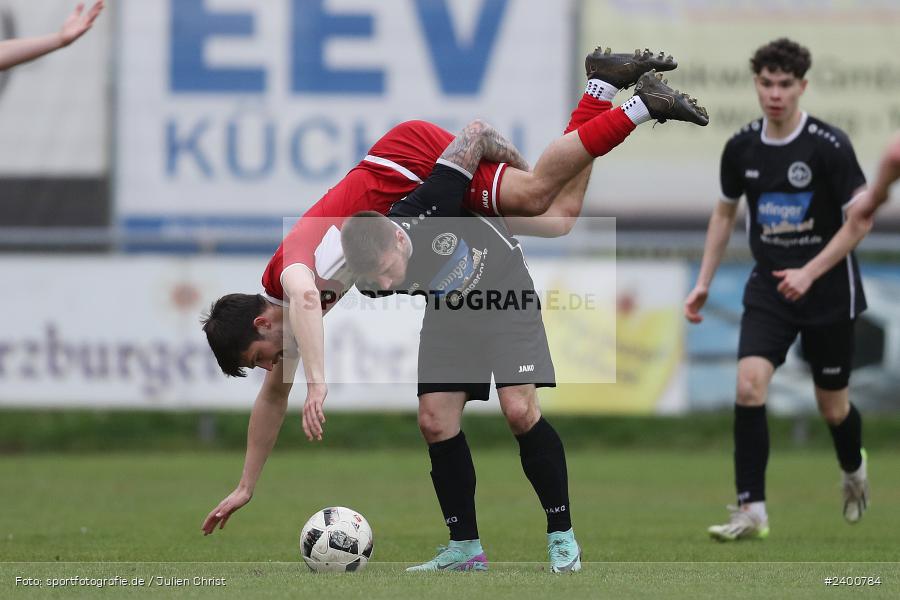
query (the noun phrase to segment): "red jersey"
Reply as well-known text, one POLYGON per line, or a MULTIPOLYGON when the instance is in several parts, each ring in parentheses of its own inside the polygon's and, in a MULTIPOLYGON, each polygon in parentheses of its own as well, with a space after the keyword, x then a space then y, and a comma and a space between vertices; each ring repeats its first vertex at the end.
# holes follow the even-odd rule
MULTIPOLYGON (((286 300, 281 279, 283 273, 289 268, 308 268, 314 276, 324 310, 330 309, 354 281, 345 267, 340 240, 340 229, 345 219, 360 211, 371 210, 386 214, 393 203, 406 196, 427 178, 439 157, 455 137, 434 124, 423 121, 408 121, 394 127, 375 143, 368 155, 304 214, 291 229, 269 262, 262 276, 263 288, 268 299, 282 305, 286 300)), ((488 215, 499 215, 499 190, 505 164, 481 162, 465 204, 471 210, 488 215)))

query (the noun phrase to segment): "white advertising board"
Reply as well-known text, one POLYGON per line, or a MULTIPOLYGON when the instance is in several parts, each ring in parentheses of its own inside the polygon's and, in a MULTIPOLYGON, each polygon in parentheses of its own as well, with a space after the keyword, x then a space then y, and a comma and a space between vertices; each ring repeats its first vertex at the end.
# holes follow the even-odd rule
POLYGON ((394 124, 411 119, 427 119, 455 131, 475 117, 485 118, 516 143, 531 160, 564 129, 570 107, 571 1, 544 3, 537 0, 277 0, 258 2, 251 0, 125 0, 120 2, 119 97, 117 116, 117 211, 126 232, 191 234, 191 230, 235 227, 279 227, 281 217, 301 214, 366 154, 366 149, 394 124))
MULTIPOLYGON (((218 297, 236 290, 257 291, 263 262, 260 258, 99 257, 11 256, 0 259, 0 269, 8 281, 15 281, 0 298, 0 407, 20 406, 173 409, 250 409, 264 372, 255 368, 246 379, 228 379, 220 372, 199 325, 200 314, 218 297)), ((538 290, 556 290, 555 305, 544 304, 544 316, 560 389, 541 398, 549 411, 590 412, 653 412, 677 410, 683 406, 682 355, 683 335, 678 312, 687 269, 680 263, 627 263, 618 267, 614 262, 540 259, 528 261, 538 290), (576 306, 592 305, 591 310, 574 310, 576 306)), ((407 298, 366 299, 353 293, 326 316, 327 375, 330 381, 327 409, 416 409, 416 361, 422 310, 407 298)), ((305 385, 299 382, 290 402, 296 408, 302 405, 305 385)), ((476 403, 476 409, 496 410, 494 403, 476 403)))

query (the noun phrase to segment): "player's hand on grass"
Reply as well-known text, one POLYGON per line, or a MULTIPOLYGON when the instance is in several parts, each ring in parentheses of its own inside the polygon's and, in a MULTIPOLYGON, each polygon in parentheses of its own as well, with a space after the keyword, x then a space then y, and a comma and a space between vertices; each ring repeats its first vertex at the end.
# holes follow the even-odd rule
POLYGON ((237 510, 249 502, 252 497, 252 493, 242 488, 238 488, 221 501, 218 506, 209 513, 204 521, 201 529, 205 536, 213 533, 217 525, 219 529, 223 529, 230 516, 237 510))
POLYGON ((99 0, 84 14, 84 3, 79 3, 66 20, 59 32, 62 45, 67 46, 76 40, 89 30, 104 7, 104 0, 99 0))
POLYGON ((777 291, 790 301, 797 301, 805 295, 813 283, 812 277, 803 269, 784 269, 786 270, 773 271, 773 275, 781 281, 777 287, 777 291))
POLYGON ((326 420, 323 410, 324 401, 327 394, 327 385, 323 383, 308 383, 307 397, 304 405, 302 418, 303 430, 307 437, 311 441, 316 440, 321 442, 323 434, 323 426, 326 420))
POLYGON ((708 288, 697 285, 690 293, 684 303, 684 315, 689 322, 696 324, 701 322, 703 318, 700 312, 708 297, 708 288))

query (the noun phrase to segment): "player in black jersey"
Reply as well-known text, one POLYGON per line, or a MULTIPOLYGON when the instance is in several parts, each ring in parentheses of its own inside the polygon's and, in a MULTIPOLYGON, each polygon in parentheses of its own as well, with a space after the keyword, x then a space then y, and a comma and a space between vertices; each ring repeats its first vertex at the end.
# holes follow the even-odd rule
POLYGON ((746 125, 727 142, 721 160, 722 197, 710 219, 703 258, 696 285, 685 301, 685 315, 690 322, 699 323, 710 285, 733 228, 738 201, 744 195, 747 200, 749 241, 755 264, 745 288, 738 355, 738 373, 734 428, 737 501, 728 523, 708 528, 711 537, 723 541, 766 536, 769 530, 765 504, 765 477, 769 448, 765 401, 769 382, 798 334, 812 374, 818 408, 829 425, 843 476, 844 516, 851 523, 859 520, 866 508, 868 496, 865 453, 861 445, 861 417, 848 398, 855 318, 867 307, 857 263, 851 251, 869 229, 858 220, 845 221, 845 210, 866 182, 849 140, 842 131, 800 110, 799 101, 807 85, 805 75, 812 62, 809 51, 791 40, 779 39, 758 49, 750 62, 763 117, 746 125))
POLYGON ((537 296, 518 241, 511 236, 502 220, 468 214, 461 205, 480 157, 480 145, 470 137, 484 135, 487 125, 475 122, 445 151, 426 182, 392 207, 387 217, 374 212, 359 213, 345 222, 340 233, 348 268, 362 280, 373 284, 365 293, 397 292, 424 295, 427 300, 419 347, 419 427, 429 447, 432 480, 450 535, 450 544, 435 557, 409 571, 485 570, 488 564, 479 538, 475 508, 475 472, 468 444, 459 424, 468 400, 487 400, 493 373, 504 416, 519 444, 522 466, 547 516, 548 548, 552 572, 578 571, 582 564, 570 517, 566 463, 563 444, 554 428, 542 417, 536 398, 536 387, 555 385, 555 376, 537 296))

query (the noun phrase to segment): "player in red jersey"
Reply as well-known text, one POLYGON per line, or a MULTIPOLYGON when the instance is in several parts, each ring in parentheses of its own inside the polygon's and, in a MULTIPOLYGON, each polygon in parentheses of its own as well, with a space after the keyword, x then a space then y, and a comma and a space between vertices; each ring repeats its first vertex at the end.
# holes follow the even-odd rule
POLYGON ((71 44, 89 30, 104 7, 104 2, 98 1, 84 14, 84 3, 79 3, 63 24, 58 32, 46 35, 0 41, 0 72, 15 66, 35 59, 71 44))
MULTIPOLYGON (((303 417, 304 431, 310 439, 321 439, 324 420, 322 405, 327 394, 324 366, 324 339, 323 316, 354 282, 344 265, 339 231, 344 219, 361 210, 376 210, 385 214, 391 205, 414 189, 425 179, 453 137, 438 127, 419 121, 401 124, 376 143, 369 155, 299 220, 270 261, 263 276, 264 295, 232 294, 217 300, 203 326, 223 373, 242 377, 244 368, 262 367, 268 371, 250 417, 247 455, 240 485, 207 516, 202 529, 207 535, 248 501, 283 420, 297 358, 302 359, 308 388, 303 417), (287 321, 290 342, 286 344, 284 326, 287 321)), ((485 160, 477 170, 464 205, 481 214, 512 216, 545 215, 570 218, 568 222, 554 218, 551 228, 536 224, 527 233, 564 234, 580 210, 592 160, 620 144, 639 123, 654 120, 682 120, 705 126, 708 122, 706 111, 686 95, 672 89, 648 70, 672 70, 677 64, 668 56, 637 52, 633 55, 612 54, 599 49, 586 58, 587 88, 563 136, 547 148, 532 173, 513 145, 498 136, 478 139, 485 160), (636 95, 614 110, 611 101, 618 90, 637 83, 636 95)))

